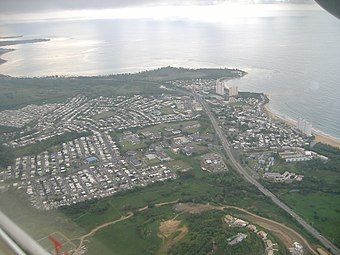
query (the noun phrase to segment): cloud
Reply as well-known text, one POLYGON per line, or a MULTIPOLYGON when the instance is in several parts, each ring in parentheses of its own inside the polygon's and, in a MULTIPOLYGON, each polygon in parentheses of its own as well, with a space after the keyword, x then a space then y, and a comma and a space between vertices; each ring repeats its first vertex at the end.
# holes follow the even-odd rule
POLYGON ((178 6, 170 5, 144 6, 134 6, 106 9, 91 8, 85 9, 76 9, 50 10, 42 11, 38 13, 34 12, 2 14, 0 17, 0 23, 4 24, 9 23, 27 23, 53 21, 69 21, 110 19, 115 20, 151 20, 174 21, 195 21, 213 23, 234 23, 244 18, 257 17, 269 17, 290 15, 290 10, 298 11, 301 10, 315 10, 317 6, 313 5, 298 5, 276 4, 248 4, 232 3, 228 3, 197 5, 182 5, 178 6))
POLYGON ((14 13, 37 12, 55 10, 69 10, 92 9, 107 9, 127 7, 146 6, 173 5, 209 5, 218 4, 226 2, 257 3, 310 3, 312 0, 170 0, 103 0, 97 1, 99 0, 0 0, 0 13, 14 13))

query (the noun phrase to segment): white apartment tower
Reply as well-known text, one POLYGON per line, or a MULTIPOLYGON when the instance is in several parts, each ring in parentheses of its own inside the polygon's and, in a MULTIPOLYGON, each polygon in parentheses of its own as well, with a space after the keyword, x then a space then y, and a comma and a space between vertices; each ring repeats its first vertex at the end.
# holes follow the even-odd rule
POLYGON ((216 94, 223 96, 224 96, 224 81, 219 79, 216 81, 216 94))
POLYGON ((304 119, 300 118, 298 120, 297 127, 302 133, 308 136, 311 136, 312 134, 312 125, 304 119))
POLYGON ((238 95, 238 87, 236 86, 232 86, 230 87, 229 88, 229 97, 237 97, 238 95))

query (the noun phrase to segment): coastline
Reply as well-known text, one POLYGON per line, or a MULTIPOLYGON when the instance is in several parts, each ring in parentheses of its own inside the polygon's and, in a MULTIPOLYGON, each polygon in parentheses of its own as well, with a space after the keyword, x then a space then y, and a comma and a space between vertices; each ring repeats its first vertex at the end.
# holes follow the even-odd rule
POLYGON ((12 49, 0 48, 0 65, 5 63, 8 61, 5 59, 1 58, 1 56, 7 53, 14 51, 16 49, 12 49))
POLYGON ((3 47, 14 45, 25 44, 35 43, 44 42, 50 41, 50 39, 36 39, 20 40, 2 41, 1 40, 3 39, 7 39, 22 38, 24 36, 4 36, 0 38, 0 65, 5 63, 8 61, 6 60, 1 58, 2 55, 13 51, 16 49, 12 49, 2 48, 3 47))
POLYGON ((322 132, 314 129, 313 130, 313 134, 315 137, 315 141, 318 142, 329 145, 336 148, 340 149, 340 140, 329 135, 321 133, 322 132))
MULTIPOLYGON (((270 95, 262 93, 265 97, 266 98, 266 102, 262 106, 264 111, 272 118, 280 121, 292 127, 296 128, 297 124, 297 121, 287 116, 283 116, 276 112, 270 109, 268 105, 271 99, 270 100, 270 95)), ((314 128, 313 127, 312 132, 314 138, 315 143, 319 142, 340 149, 340 139, 339 139, 314 128)), ((14 51, 15 49, 0 48, 0 65, 1 65, 7 62, 7 60, 1 58, 1 56, 7 53, 14 51)), ((34 42, 32 42, 32 40, 28 42, 25 41, 24 43, 30 43, 45 41, 49 41, 51 39, 34 39, 34 42)), ((239 71, 242 75, 236 78, 241 78, 249 73, 239 69, 235 69, 235 71, 239 71)), ((235 78, 223 77, 219 79, 225 79, 227 80, 232 79, 236 79, 235 78)))
MULTIPOLYGON (((315 142, 319 142, 333 147, 340 149, 340 139, 338 139, 330 135, 326 134, 321 131, 314 128, 312 130, 313 137, 314 135, 314 140, 315 142)), ((267 101, 263 106, 264 111, 272 118, 283 122, 288 125, 292 127, 296 127, 297 125, 297 121, 288 117, 284 117, 275 112, 269 108, 268 103, 270 102, 270 98, 269 95, 265 94, 267 101)))

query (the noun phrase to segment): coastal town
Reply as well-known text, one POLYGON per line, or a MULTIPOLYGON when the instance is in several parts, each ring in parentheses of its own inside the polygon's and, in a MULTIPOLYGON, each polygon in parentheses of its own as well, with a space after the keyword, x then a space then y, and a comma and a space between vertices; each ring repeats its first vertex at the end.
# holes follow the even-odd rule
MULTIPOLYGON (((203 175, 220 178, 233 175, 236 157, 242 166, 241 176, 246 174, 263 185, 283 185, 288 188, 305 181, 304 173, 285 167, 298 162, 318 161, 329 162, 328 157, 314 151, 310 124, 301 119, 295 126, 273 117, 267 108, 268 98, 262 93, 239 92, 237 87, 232 85, 228 79, 183 79, 166 81, 158 85, 163 92, 159 94, 129 94, 113 96, 93 96, 78 94, 63 100, 38 104, 30 104, 15 108, 0 111, 0 126, 3 127, 0 137, 2 143, 14 156, 14 161, 0 170, 0 192, 17 192, 23 195, 30 205, 39 210, 67 209, 94 203, 104 198, 127 193, 147 186, 180 183, 203 175)), ((250 231, 261 237, 267 255, 280 253, 277 244, 266 233, 246 221, 244 226, 237 226, 241 231, 226 237, 228 245, 235 246, 247 239, 250 231), (241 228, 247 228, 247 233, 243 232, 241 228)), ((298 242, 290 246, 290 254, 305 254, 298 242)), ((99 214, 105 207, 94 210, 99 214)), ((231 70, 238 76, 238 70, 231 70)), ((191 200, 190 196, 184 198, 191 200)))
POLYGON ((210 80, 194 79, 196 80, 186 81, 181 80, 168 82, 171 86, 188 90, 206 100, 217 119, 220 127, 223 131, 235 152, 241 152, 245 157, 248 164, 247 168, 249 169, 253 177, 257 179, 261 178, 267 181, 274 182, 282 182, 289 183, 295 181, 302 181, 304 176, 286 171, 281 173, 271 171, 276 161, 293 162, 301 162, 316 159, 327 161, 327 157, 307 149, 313 142, 311 130, 312 126, 306 121, 300 118, 296 126, 288 124, 280 119, 274 118, 267 108, 268 99, 265 95, 261 93, 239 92, 237 86, 228 85, 228 79, 210 80))
MULTIPOLYGON (((187 170, 185 164, 173 165, 174 155, 179 153, 186 156, 202 155, 200 169, 213 173, 229 170, 214 138, 213 132, 200 133, 202 124, 198 119, 202 118, 202 107, 193 96, 174 96, 170 94, 163 94, 159 96, 145 96, 141 95, 89 98, 82 95, 70 98, 66 102, 38 105, 29 105, 17 110, 5 110, 0 113, 0 125, 13 127, 14 131, 2 134, 6 145, 15 149, 26 148, 30 146, 39 146, 52 140, 57 142, 37 154, 27 155, 16 158, 15 162, 0 173, 1 191, 12 187, 25 190, 32 204, 38 208, 49 209, 73 204, 83 201, 105 197, 126 190, 160 181, 177 178, 178 172, 187 170)), ((227 96, 224 92, 225 86, 224 81, 208 79, 197 79, 193 80, 178 80, 165 83, 170 89, 175 87, 193 92, 205 98, 212 108, 214 113, 235 151, 241 151, 250 160, 254 162, 251 170, 264 180, 278 182, 302 181, 304 176, 289 172, 277 173, 269 171, 276 161, 275 155, 287 162, 310 160, 317 157, 327 160, 324 156, 307 151, 303 147, 309 144, 311 138, 297 129, 270 118, 264 107, 267 98, 262 94, 246 94, 238 93, 237 87, 230 88, 227 96)))
POLYGON ((154 0, 99 1, 89 0, 0 0, 0 51, 0 255, 286 255, 340 255, 340 63, 340 0, 186 0, 182 1, 154 0))

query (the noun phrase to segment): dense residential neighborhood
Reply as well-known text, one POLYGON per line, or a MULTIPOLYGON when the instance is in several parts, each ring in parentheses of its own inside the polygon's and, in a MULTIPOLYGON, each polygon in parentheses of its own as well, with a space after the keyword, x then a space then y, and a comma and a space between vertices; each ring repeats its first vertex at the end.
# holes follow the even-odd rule
POLYGON ((15 148, 37 144, 49 139, 73 132, 79 133, 80 137, 63 143, 39 154, 17 158, 14 165, 8 166, 6 170, 0 173, 2 189, 6 189, 10 185, 21 189, 25 188, 33 205, 38 208, 51 209, 56 207, 68 205, 87 200, 111 195, 117 192, 152 183, 169 179, 176 178, 176 172, 164 163, 171 160, 163 148, 170 148, 174 151, 180 150, 188 156, 195 150, 191 146, 192 142, 205 139, 196 134, 185 136, 182 131, 200 127, 198 123, 173 130, 170 126, 166 128, 166 137, 170 137, 171 144, 166 144, 160 132, 156 133, 148 131, 137 133, 125 130, 175 122, 180 122, 192 120, 198 117, 195 107, 195 103, 192 99, 168 96, 152 97, 147 98, 139 95, 135 95, 130 97, 104 98, 89 99, 83 96, 78 96, 60 104, 37 106, 31 105, 18 110, 6 111, 1 113, 10 116, 2 120, 2 125, 17 127, 22 127, 23 121, 21 117, 27 115, 27 123, 33 123, 27 130, 21 131, 19 137, 8 141, 8 145, 15 148), (151 146, 143 153, 137 153, 134 149, 147 140, 151 146), (115 142, 113 132, 119 132, 120 136, 115 142), (130 150, 124 148, 130 146, 130 150))
MULTIPOLYGON (((195 153, 202 153, 201 169, 214 173, 228 170, 223 158, 219 153, 208 153, 213 138, 212 134, 199 133, 201 122, 188 122, 201 117, 202 107, 193 96, 176 96, 164 94, 159 96, 144 96, 140 95, 90 98, 80 95, 70 98, 66 102, 40 105, 31 105, 15 110, 0 111, 1 125, 21 129, 17 131, 5 133, 7 146, 18 148, 35 145, 73 133, 75 137, 48 148, 38 154, 16 158, 14 165, 9 165, 0 175, 1 189, 6 190, 10 185, 25 190, 32 204, 38 208, 50 209, 61 206, 69 205, 83 201, 108 196, 120 191, 131 189, 138 186, 144 186, 159 181, 176 178, 178 170, 186 170, 173 167, 170 163, 173 159, 170 155, 180 153, 188 157, 195 153), (163 125, 162 130, 149 130, 144 128, 163 125), (170 123, 182 123, 174 127, 170 123)), ((303 176, 292 173, 273 173, 269 170, 275 163, 274 154, 276 153, 287 162, 309 160, 315 157, 325 157, 306 151, 302 147, 309 143, 309 138, 290 126, 272 119, 264 109, 265 97, 261 94, 239 97, 237 88, 233 86, 233 99, 230 103, 224 95, 216 95, 214 91, 216 81, 209 79, 170 81, 167 86, 181 88, 196 92, 206 98, 218 120, 220 125, 228 136, 234 149, 241 150, 258 163, 253 170, 268 181, 282 182, 301 181, 303 176)))

